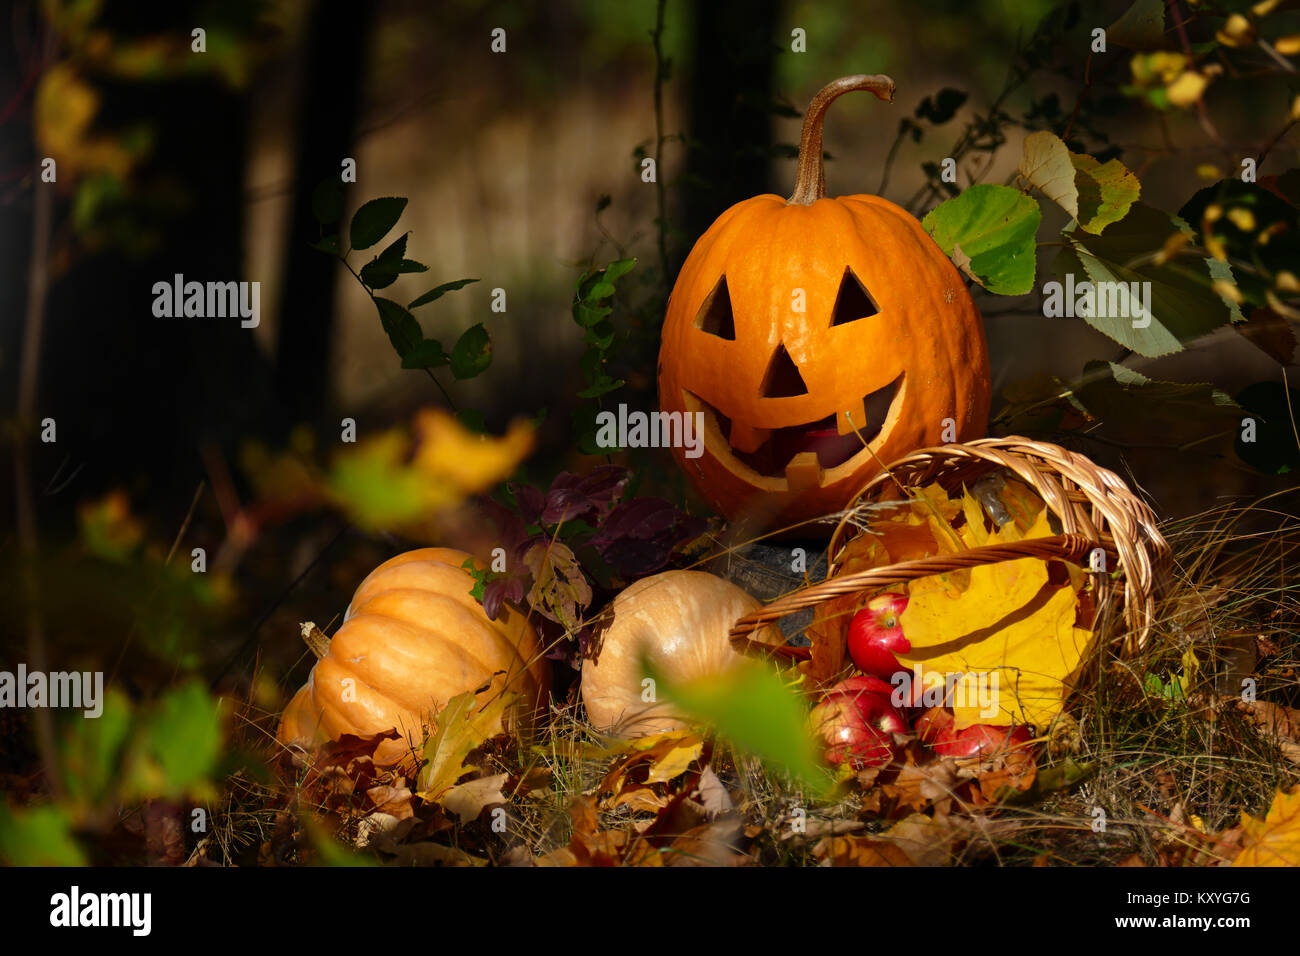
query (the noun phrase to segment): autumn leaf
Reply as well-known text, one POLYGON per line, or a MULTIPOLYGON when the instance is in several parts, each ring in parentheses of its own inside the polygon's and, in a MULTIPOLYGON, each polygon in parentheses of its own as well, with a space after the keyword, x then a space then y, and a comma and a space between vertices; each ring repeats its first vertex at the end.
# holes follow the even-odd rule
POLYGON ((1287 791, 1278 790, 1264 819, 1260 820, 1243 814, 1243 849, 1232 862, 1232 866, 1248 866, 1291 867, 1300 866, 1300 786, 1287 791))
POLYGON ((418 795, 423 799, 437 801, 466 773, 477 768, 464 763, 470 752, 490 738, 504 732, 503 716, 506 710, 521 695, 514 693, 501 693, 480 707, 474 692, 465 692, 451 698, 446 706, 433 720, 437 730, 426 740, 423 755, 426 762, 421 771, 418 784, 418 795))
POLYGON ((542 540, 533 544, 524 555, 524 563, 532 574, 533 584, 528 596, 529 604, 541 614, 568 628, 577 627, 582 612, 592 600, 592 591, 581 566, 571 548, 562 542, 551 540, 542 540))
POLYGON ((1032 133, 1026 138, 1019 172, 1029 184, 1036 187, 1070 214, 1086 232, 1100 234, 1108 224, 1123 218, 1140 195, 1140 184, 1135 176, 1115 158, 1101 164, 1092 156, 1071 152, 1062 140, 1050 131, 1043 130, 1032 133))
MULTIPOLYGON (((1014 722, 1046 727, 1062 709, 1071 678, 1091 641, 1092 633, 1075 626, 1078 597, 1071 586, 1050 586, 1046 563, 1035 557, 978 566, 969 571, 969 584, 963 588, 955 575, 936 575, 909 583, 909 602, 901 617, 903 631, 913 648, 899 657, 900 662, 927 673, 961 675, 953 707, 957 729, 980 723, 1004 724, 1014 722)), ((1048 537, 1051 533, 1045 509, 1025 538, 1048 537)), ((988 535, 989 544, 1019 537, 1011 524, 988 535)), ((962 533, 973 540, 975 531, 964 528, 962 533)))
POLYGON ((502 786, 510 776, 506 772, 474 779, 452 786, 442 793, 439 801, 444 808, 458 817, 461 823, 467 823, 477 819, 486 806, 507 803, 508 799, 502 791, 502 786))
POLYGON ((325 497, 346 512, 357 525, 370 530, 387 531, 419 523, 508 477, 531 449, 534 439, 531 426, 520 422, 512 426, 504 437, 494 438, 469 431, 452 416, 440 410, 424 410, 417 415, 410 435, 403 429, 392 429, 369 437, 337 456, 323 483, 325 497))
POLYGON ((413 464, 422 477, 439 487, 452 489, 461 498, 490 488, 513 473, 518 465, 532 450, 535 439, 533 427, 525 421, 517 421, 511 425, 504 436, 496 438, 471 431, 452 415, 442 410, 428 409, 420 412, 416 417, 414 429, 418 445, 413 464))

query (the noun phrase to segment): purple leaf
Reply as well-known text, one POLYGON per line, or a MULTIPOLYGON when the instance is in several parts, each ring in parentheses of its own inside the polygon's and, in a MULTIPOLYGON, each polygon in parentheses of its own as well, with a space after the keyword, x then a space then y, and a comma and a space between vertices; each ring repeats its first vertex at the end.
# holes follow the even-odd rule
POLYGON ((646 497, 625 502, 614 508, 591 543, 600 555, 621 578, 632 579, 647 575, 664 568, 676 546, 701 534, 706 526, 704 521, 684 514, 664 499, 646 497))
POLYGON ((501 546, 510 551, 516 549, 526 536, 525 521, 518 515, 491 498, 484 497, 477 500, 478 506, 498 536, 501 546))
POLYGON ((544 494, 538 489, 530 485, 522 485, 511 483, 507 486, 515 500, 524 524, 531 525, 538 523, 545 504, 544 494))
POLYGON ((564 472, 556 477, 546 498, 546 505, 541 514, 541 522, 546 525, 555 525, 560 523, 584 518, 594 522, 602 519, 611 509, 626 485, 628 471, 620 466, 602 464, 585 476, 564 472))
POLYGON ((490 620, 498 620, 503 604, 507 601, 517 604, 521 603, 524 595, 524 582, 520 576, 511 576, 495 579, 485 584, 483 606, 484 610, 490 620))

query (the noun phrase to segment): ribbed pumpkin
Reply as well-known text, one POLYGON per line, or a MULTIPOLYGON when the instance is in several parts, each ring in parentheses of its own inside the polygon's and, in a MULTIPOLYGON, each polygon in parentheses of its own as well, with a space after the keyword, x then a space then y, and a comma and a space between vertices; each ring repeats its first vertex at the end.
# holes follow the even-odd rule
POLYGON ((407 763, 412 747, 418 748, 433 717, 452 696, 486 686, 478 699, 486 701, 504 689, 522 694, 521 700, 508 714, 506 730, 526 732, 550 685, 550 668, 531 625, 519 611, 507 606, 498 621, 491 621, 470 592, 476 582, 461 566, 472 556, 453 549, 426 548, 400 554, 374 569, 355 592, 342 623, 307 680, 283 712, 278 734, 279 740, 319 742, 346 734, 370 734, 396 728, 402 739, 381 743, 375 761, 385 765, 407 763))
MULTIPOLYGON (((654 693, 648 702, 644 697, 642 658, 672 682, 682 682, 727 670, 741 659, 728 637, 731 626, 742 616, 760 608, 760 602, 729 581, 702 571, 672 570, 637 581, 617 595, 606 612, 609 617, 582 666, 581 691, 588 718, 598 730, 627 737, 638 737, 686 727, 679 711, 654 693)), ((779 631, 768 625, 750 638, 772 646, 784 643, 779 631)))
POLYGON ((813 100, 804 118, 795 191, 788 200, 770 193, 741 202, 724 212, 696 243, 681 270, 668 304, 659 359, 659 405, 666 412, 703 412, 705 429, 703 455, 688 459, 682 447, 673 453, 697 490, 721 513, 769 527, 837 512, 880 466, 920 447, 983 436, 991 395, 987 351, 980 317, 957 270, 916 219, 895 204, 868 194, 826 199, 821 127, 829 103, 848 90, 866 90, 891 101, 895 84, 886 76, 848 76, 827 85, 813 100))

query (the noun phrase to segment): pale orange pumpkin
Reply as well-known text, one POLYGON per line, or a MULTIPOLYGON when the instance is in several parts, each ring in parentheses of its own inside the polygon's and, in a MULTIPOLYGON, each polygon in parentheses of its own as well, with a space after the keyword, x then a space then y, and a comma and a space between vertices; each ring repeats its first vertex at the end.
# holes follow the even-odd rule
MULTIPOLYGON (((600 731, 633 738, 687 727, 682 714, 670 703, 661 699, 655 688, 644 685, 643 660, 668 679, 677 683, 724 672, 743 658, 730 642, 729 631, 736 620, 760 607, 760 602, 731 582, 704 571, 672 570, 639 580, 617 594, 606 613, 607 619, 582 666, 581 693, 589 720, 600 731)), ((770 646, 784 643, 778 629, 767 625, 750 638, 770 646)))
POLYGON ((821 127, 829 103, 848 90, 866 90, 891 101, 895 84, 886 76, 849 76, 827 85, 813 100, 804 118, 795 191, 789 199, 763 194, 727 209, 696 243, 681 270, 668 304, 659 359, 659 403, 663 411, 704 413, 703 455, 689 459, 683 446, 672 451, 695 488, 722 514, 769 527, 837 512, 885 464, 918 448, 983 436, 990 403, 989 367, 982 321, 956 268, 913 216, 894 204, 871 194, 826 198, 821 127))
POLYGON ((383 742, 374 756, 380 765, 409 764, 436 715, 453 696, 483 687, 478 699, 485 701, 504 691, 521 694, 500 729, 522 734, 529 728, 550 687, 550 669, 533 628, 517 609, 505 605, 498 620, 491 621, 471 593, 475 580, 461 566, 472 556, 452 549, 426 548, 400 554, 372 570, 354 594, 343 621, 307 680, 283 712, 277 737, 283 742, 317 743, 347 734, 371 734, 395 729, 400 739, 383 742))

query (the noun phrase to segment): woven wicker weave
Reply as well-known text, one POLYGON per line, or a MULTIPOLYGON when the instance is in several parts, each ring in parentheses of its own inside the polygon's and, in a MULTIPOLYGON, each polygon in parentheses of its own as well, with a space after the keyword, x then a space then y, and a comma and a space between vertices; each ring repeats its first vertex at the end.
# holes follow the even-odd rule
POLYGON ((1093 574, 1100 608, 1118 600, 1128 625, 1121 652, 1130 655, 1141 649, 1149 638, 1157 597, 1166 581, 1170 552, 1150 508, 1133 493, 1118 476, 1081 455, 1055 445, 1017 437, 987 439, 922 449, 890 465, 887 472, 870 481, 850 504, 834 531, 829 547, 830 563, 826 580, 787 595, 736 622, 731 632, 734 639, 746 638, 755 629, 795 611, 816 606, 832 598, 860 591, 868 592, 921 577, 989 563, 1023 558, 1066 559, 1088 569, 1090 553, 1099 548, 1105 552, 1107 570, 1118 571, 1123 590, 1115 589, 1116 579, 1105 573, 1093 574), (900 498, 898 483, 915 489, 937 481, 951 494, 997 468, 1006 469, 1036 491, 1059 522, 1061 533, 1050 537, 975 548, 847 574, 836 574, 853 529, 852 513, 857 504, 900 498))

